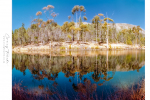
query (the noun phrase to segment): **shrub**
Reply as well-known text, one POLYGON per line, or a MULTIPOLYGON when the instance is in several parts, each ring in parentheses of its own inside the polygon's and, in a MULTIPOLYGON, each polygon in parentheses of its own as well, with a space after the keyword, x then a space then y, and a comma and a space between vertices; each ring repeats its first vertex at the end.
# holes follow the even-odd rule
POLYGON ((72 64, 72 61, 68 61, 67 64, 70 65, 72 64))
POLYGON ((67 35, 67 36, 71 41, 72 36, 71 38, 71 35, 67 35))
POLYGON ((69 45, 69 49, 71 49, 71 45, 69 45))
POLYGON ((97 38, 97 41, 100 42, 100 38, 97 38))
POLYGON ((65 51, 60 51, 60 54, 63 55, 65 54, 65 51))
POLYGON ((132 45, 132 41, 130 40, 128 40, 127 43, 128 45, 132 45))
POLYGON ((62 38, 60 38, 60 41, 62 42, 66 41, 62 38))
POLYGON ((65 48, 63 45, 61 48, 60 46, 60 50, 64 50, 65 48))
POLYGON ((12 46, 12 49, 16 48, 14 47, 16 46, 12 46))
POLYGON ((87 47, 83 47, 86 49, 87 49, 87 47))
POLYGON ((98 45, 97 47, 96 45, 95 49, 99 49, 98 45))
POLYGON ((91 47, 92 51, 94 48, 95 47, 91 47))
POLYGON ((112 49, 112 47, 113 46, 109 45, 109 49, 112 49))

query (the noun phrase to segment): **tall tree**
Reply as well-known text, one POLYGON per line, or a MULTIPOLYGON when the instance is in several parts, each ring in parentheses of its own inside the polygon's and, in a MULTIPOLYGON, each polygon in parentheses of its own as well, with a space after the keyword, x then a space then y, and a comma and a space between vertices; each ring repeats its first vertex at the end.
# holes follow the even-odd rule
POLYGON ((93 17, 95 18, 92 19, 92 23, 93 23, 96 30, 96 44, 97 42, 97 36, 98 28, 98 24, 100 20, 99 16, 97 15, 93 17))
POLYGON ((65 23, 64 21, 64 23, 61 27, 63 33, 67 34, 69 30, 69 24, 67 20, 65 23))
MULTIPOLYGON (((86 32, 89 32, 88 25, 86 24, 81 24, 80 26, 81 30, 83 33, 84 35, 85 33, 85 43, 86 41, 86 32)), ((82 38, 81 36, 81 40, 82 42, 82 38)))
POLYGON ((75 31, 74 33, 75 29, 75 23, 74 22, 70 22, 69 25, 69 30, 72 34, 73 36, 72 40, 74 41, 74 37, 75 31))
POLYGON ((100 19, 100 26, 99 24, 100 28, 100 31, 99 36, 101 42, 101 35, 102 23, 104 20, 100 18, 102 17, 105 17, 103 14, 99 13, 98 15, 100 19))
POLYGON ((26 29, 24 27, 24 23, 22 23, 22 27, 20 29, 19 27, 18 34, 18 38, 20 42, 21 46, 25 43, 25 39, 26 29))
MULTIPOLYGON (((76 14, 76 27, 80 27, 79 26, 77 23, 77 13, 79 12, 80 8, 80 7, 81 6, 78 5, 74 6, 72 10, 72 12, 73 16, 75 12, 76 14)), ((79 31, 78 33, 78 42, 79 40, 79 31)))
POLYGON ((109 34, 108 31, 108 21, 113 22, 114 22, 113 19, 111 19, 107 17, 108 18, 104 18, 104 21, 108 20, 107 21, 107 38, 106 36, 107 40, 107 49, 108 47, 108 37, 109 39, 108 34, 109 34))
POLYGON ((126 29, 124 29, 120 32, 122 33, 125 40, 124 40, 127 45, 128 32, 128 30, 126 29))
POLYGON ((79 23, 79 27, 81 23, 80 21, 81 17, 81 13, 86 11, 84 7, 84 6, 81 5, 80 8, 80 12, 79 23))
POLYGON ((137 44, 137 39, 139 35, 141 30, 143 30, 139 27, 141 26, 136 26, 138 27, 133 27, 132 30, 136 37, 136 46, 137 44))
POLYGON ((38 26, 37 24, 31 24, 32 34, 31 40, 32 38, 31 42, 32 40, 34 44, 35 41, 35 37, 36 39, 35 35, 35 31, 38 26))

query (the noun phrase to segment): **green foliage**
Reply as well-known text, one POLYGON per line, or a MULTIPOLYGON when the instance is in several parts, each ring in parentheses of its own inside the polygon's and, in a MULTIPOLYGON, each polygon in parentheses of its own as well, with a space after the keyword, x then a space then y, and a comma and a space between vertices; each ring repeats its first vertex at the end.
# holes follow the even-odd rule
POLYGON ((38 37, 36 36, 33 38, 38 39, 38 37))
POLYGON ((94 46, 92 46, 91 49, 94 50, 94 46))
POLYGON ((128 45, 132 45, 132 41, 130 40, 128 40, 127 43, 128 45))
POLYGON ((97 38, 97 41, 100 42, 100 38, 97 38))
POLYGON ((96 45, 95 49, 99 49, 98 45, 97 47, 96 45))
POLYGON ((65 50, 65 47, 63 46, 59 48, 61 49, 59 50, 65 50))
POLYGON ((38 27, 37 24, 32 24, 31 27, 31 29, 36 29, 38 27))
POLYGON ((109 49, 112 49, 112 47, 113 46, 109 45, 109 49))
POLYGON ((83 16, 84 20, 87 21, 87 17, 85 16, 83 16))
POLYGON ((67 64, 70 65, 72 64, 72 61, 68 61, 67 64))
POLYGON ((71 49, 71 45, 69 45, 69 49, 71 49))
POLYGON ((125 63, 130 63, 131 61, 132 56, 131 55, 127 55, 125 61, 127 62, 125 63))
POLYGON ((141 37, 140 42, 141 40, 141 45, 145 46, 145 37, 141 37))
POLYGON ((67 36, 70 40, 70 42, 72 38, 71 35, 67 35, 67 36))
POLYGON ((128 45, 132 45, 131 36, 129 34, 127 37, 127 41, 126 39, 128 45))

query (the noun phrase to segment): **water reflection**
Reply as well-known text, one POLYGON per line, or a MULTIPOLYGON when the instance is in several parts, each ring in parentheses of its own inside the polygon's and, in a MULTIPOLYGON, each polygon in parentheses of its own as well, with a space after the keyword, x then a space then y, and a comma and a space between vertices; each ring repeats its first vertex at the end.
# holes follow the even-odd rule
MULTIPOLYGON (((29 90, 33 90, 37 92, 35 93, 40 93, 52 95, 56 94, 58 91, 62 91, 59 88, 63 89, 66 93, 70 93, 67 91, 73 91, 81 96, 81 93, 85 98, 85 93, 87 97, 88 95, 86 94, 92 93, 93 93, 97 90, 100 94, 101 90, 97 87, 101 87, 106 83, 111 80, 115 80, 117 78, 113 79, 117 72, 122 72, 134 71, 138 72, 145 63, 145 52, 143 51, 139 51, 135 53, 126 53, 121 55, 121 54, 117 55, 117 52, 116 55, 115 55, 108 51, 107 51, 103 54, 99 52, 94 55, 89 56, 85 55, 80 54, 76 55, 60 56, 61 55, 55 56, 51 55, 42 55, 16 54, 12 54, 12 67, 13 71, 12 73, 13 79, 13 83, 17 82, 19 80, 25 80, 22 85, 24 86, 26 85, 29 90), (67 85, 68 88, 64 89, 64 85, 67 85), (88 93, 85 90, 91 91, 88 93), (21 72, 22 74, 24 76, 21 76, 21 72)), ((111 87, 107 86, 105 86, 109 88, 111 87)), ((137 72, 136 75, 138 74, 137 72)), ((108 85, 110 84, 109 82, 108 85)))

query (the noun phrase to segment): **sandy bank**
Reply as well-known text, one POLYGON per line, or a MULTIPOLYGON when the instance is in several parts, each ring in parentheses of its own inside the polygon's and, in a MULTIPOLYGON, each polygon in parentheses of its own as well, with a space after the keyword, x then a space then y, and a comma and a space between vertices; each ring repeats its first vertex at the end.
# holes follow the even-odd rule
MULTIPOLYGON (((39 52, 48 51, 74 51, 89 50, 107 50, 107 44, 97 44, 93 42, 83 42, 79 43, 75 42, 51 42, 53 43, 49 43, 45 45, 39 44, 38 46, 36 45, 19 46, 16 46, 12 48, 13 52, 32 52, 35 51, 33 52, 41 51, 39 52)), ((119 44, 109 44, 108 47, 109 51, 110 49, 113 50, 111 49, 115 50, 119 50, 132 49, 145 49, 145 46, 142 47, 137 45, 128 45, 121 43, 117 43, 119 44)))
POLYGON ((141 47, 137 45, 136 46, 134 45, 127 45, 122 43, 114 44, 109 44, 109 48, 107 50, 107 44, 97 44, 93 42, 83 42, 79 43, 75 42, 52 42, 54 43, 49 43, 45 45, 39 44, 38 46, 34 45, 20 46, 16 46, 12 48, 12 50, 14 53, 18 53, 33 54, 43 54, 50 55, 48 54, 53 53, 59 51, 61 54, 58 55, 67 55, 69 54, 70 56, 70 53, 69 51, 74 51, 76 52, 71 52, 72 53, 76 55, 83 55, 81 54, 87 55, 91 55, 100 54, 105 55, 108 53, 105 51, 109 50, 110 51, 111 49, 111 52, 109 52, 109 55, 120 55, 125 54, 127 53, 126 50, 131 50, 128 53, 130 52, 133 53, 135 53, 131 51, 136 50, 142 49, 143 50, 145 49, 144 45, 143 47, 141 47), (77 53, 80 51, 80 52, 83 51, 86 53, 77 53), (93 52, 90 52, 91 51, 93 52), (102 52, 99 52, 100 51, 102 52))

